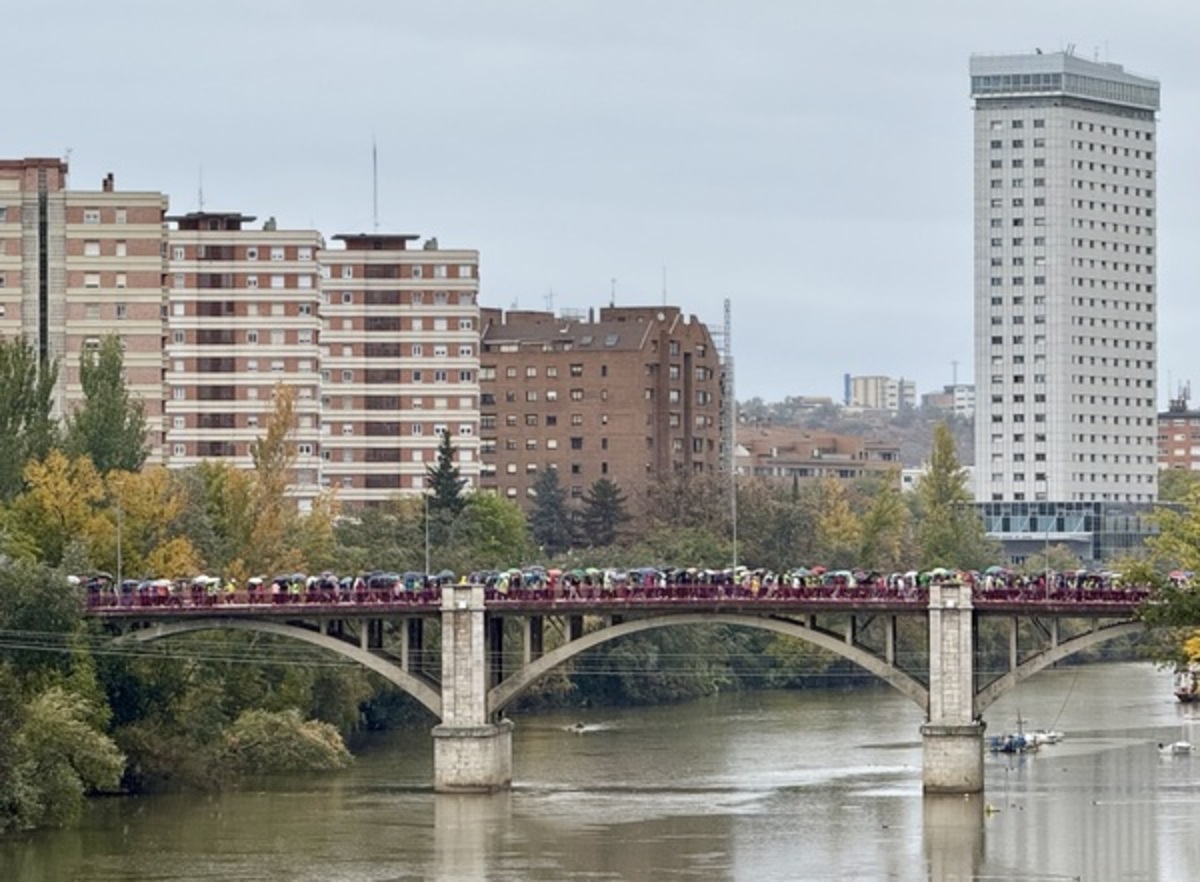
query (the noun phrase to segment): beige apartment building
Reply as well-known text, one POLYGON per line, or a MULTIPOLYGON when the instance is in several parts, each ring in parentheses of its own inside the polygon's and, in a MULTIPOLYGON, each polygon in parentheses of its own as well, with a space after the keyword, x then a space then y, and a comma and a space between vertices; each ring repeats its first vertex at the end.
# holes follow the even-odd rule
POLYGON ((376 504, 398 495, 420 493, 426 485, 426 472, 434 463, 443 432, 451 435, 457 465, 469 488, 478 484, 480 465, 478 251, 441 249, 433 238, 414 248, 418 235, 377 233, 335 235, 338 246, 321 252, 322 392, 321 449, 324 479, 347 507, 376 504))
POLYGON ((167 457, 171 468, 188 468, 204 460, 221 460, 240 468, 252 468, 251 444, 264 433, 274 408, 275 389, 285 387, 293 392, 295 416, 292 434, 296 458, 291 493, 306 512, 321 489, 320 426, 320 272, 317 260, 324 241, 315 230, 278 230, 273 219, 252 228, 255 218, 235 212, 199 212, 167 218, 175 226, 168 232, 170 305, 168 342, 167 457))
POLYGON ((559 317, 550 312, 485 310, 480 369, 482 458, 481 488, 527 505, 538 470, 553 467, 571 499, 581 499, 590 485, 602 478, 611 479, 635 505, 649 481, 677 472, 712 472, 720 469, 721 415, 720 358, 707 326, 675 307, 607 307, 585 320, 559 317))
POLYGON ((98 191, 68 190, 68 164, 57 158, 0 159, 0 336, 24 336, 43 357, 57 359, 60 366, 55 405, 59 415, 67 415, 83 400, 78 370, 82 352, 97 347, 105 334, 117 333, 125 348, 125 369, 130 391, 145 404, 151 462, 163 460, 163 341, 165 332, 164 225, 167 197, 158 191, 117 191, 112 174, 105 176, 98 191))

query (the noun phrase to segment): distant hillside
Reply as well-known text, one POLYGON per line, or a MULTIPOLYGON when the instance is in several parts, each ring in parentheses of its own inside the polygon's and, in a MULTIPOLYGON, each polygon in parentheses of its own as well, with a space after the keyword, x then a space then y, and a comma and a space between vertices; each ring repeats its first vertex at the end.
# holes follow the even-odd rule
POLYGON ((801 399, 788 399, 782 402, 765 403, 758 398, 739 403, 739 418, 744 422, 767 422, 774 425, 826 430, 833 433, 858 436, 899 445, 904 467, 917 467, 925 461, 931 448, 934 427, 941 422, 947 423, 955 440, 959 459, 963 465, 972 465, 974 461, 974 425, 972 420, 908 409, 896 415, 874 411, 849 414, 836 405, 825 405, 815 408, 801 399))

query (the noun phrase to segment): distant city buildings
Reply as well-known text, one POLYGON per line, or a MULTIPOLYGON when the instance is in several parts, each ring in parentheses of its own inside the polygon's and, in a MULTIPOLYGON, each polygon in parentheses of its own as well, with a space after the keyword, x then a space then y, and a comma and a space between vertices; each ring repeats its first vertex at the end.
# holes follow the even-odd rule
POLYGON ((484 309, 480 363, 482 488, 527 506, 538 471, 554 468, 569 499, 579 500, 596 480, 610 479, 636 504, 648 482, 676 473, 713 473, 720 468, 722 403, 719 353, 706 325, 675 307, 609 307, 585 318, 557 316, 548 312, 484 309))
POLYGON ((1156 499, 1156 190, 1156 114, 1159 104, 1158 82, 1128 73, 1120 65, 1087 61, 1068 52, 1038 53, 1025 55, 974 55, 970 60, 971 93, 974 100, 976 485, 988 527, 1016 556, 1052 541, 1069 542, 1084 559, 1098 559, 1130 546, 1141 529, 1136 512, 1156 499))
POLYGON ((899 474, 901 466, 900 448, 896 444, 865 439, 861 437, 775 426, 743 426, 738 427, 735 466, 737 475, 755 477, 781 483, 806 483, 825 478, 848 481, 874 474, 899 474))
POLYGON ((917 395, 915 382, 901 378, 897 379, 885 376, 852 376, 847 373, 844 377, 844 402, 847 407, 895 412, 905 408, 914 408, 917 404, 917 395))
POLYGON ((1200 471, 1200 410, 1189 408, 1189 390, 1185 387, 1170 402, 1167 410, 1158 414, 1158 461, 1160 469, 1200 471))
POLYGON ((928 393, 921 396, 921 408, 930 412, 939 412, 966 419, 973 419, 975 414, 975 384, 965 384, 958 383, 945 386, 941 391, 928 393))

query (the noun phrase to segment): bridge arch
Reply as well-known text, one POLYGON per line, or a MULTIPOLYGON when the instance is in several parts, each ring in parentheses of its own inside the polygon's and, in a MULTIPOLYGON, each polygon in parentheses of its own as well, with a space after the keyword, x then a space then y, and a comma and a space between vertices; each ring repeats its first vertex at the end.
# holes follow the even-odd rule
POLYGON ((981 716, 984 710, 1000 697, 1013 689, 1021 682, 1038 672, 1077 652, 1098 644, 1142 631, 1145 627, 1143 623, 1126 621, 1107 625, 1085 633, 1050 647, 1033 656, 976 693, 974 705, 975 716, 981 716))
POLYGON ((912 677, 891 665, 884 659, 865 650, 847 643, 841 638, 788 619, 732 613, 703 614, 699 613, 678 613, 630 620, 586 634, 544 655, 517 671, 489 691, 487 701, 488 715, 497 714, 550 671, 585 651, 622 637, 652 629, 685 625, 704 625, 721 624, 760 629, 806 641, 851 661, 884 680, 917 704, 924 712, 928 713, 928 690, 912 677))
POLYGON ((272 634, 308 643, 348 658, 377 673, 413 697, 441 720, 442 706, 440 691, 394 664, 368 651, 331 636, 284 623, 254 619, 203 618, 194 620, 160 623, 127 632, 117 638, 118 642, 146 643, 186 633, 209 630, 228 630, 272 634))

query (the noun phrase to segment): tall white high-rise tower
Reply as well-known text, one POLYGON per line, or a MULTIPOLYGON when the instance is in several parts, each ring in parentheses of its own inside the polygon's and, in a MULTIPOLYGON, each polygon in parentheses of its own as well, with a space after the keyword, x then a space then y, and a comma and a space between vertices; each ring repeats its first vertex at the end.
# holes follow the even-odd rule
MULTIPOLYGON (((974 103, 975 259, 976 498, 982 503, 1012 503, 1011 512, 1055 515, 1056 533, 1063 531, 1062 511, 1099 510, 1078 503, 1150 503, 1156 499, 1156 231, 1155 120, 1160 98, 1158 81, 1129 74, 1120 65, 1083 60, 1069 52, 975 56, 969 62, 974 103)), ((1024 533, 1049 532, 1049 522, 1022 519, 1024 533)))

